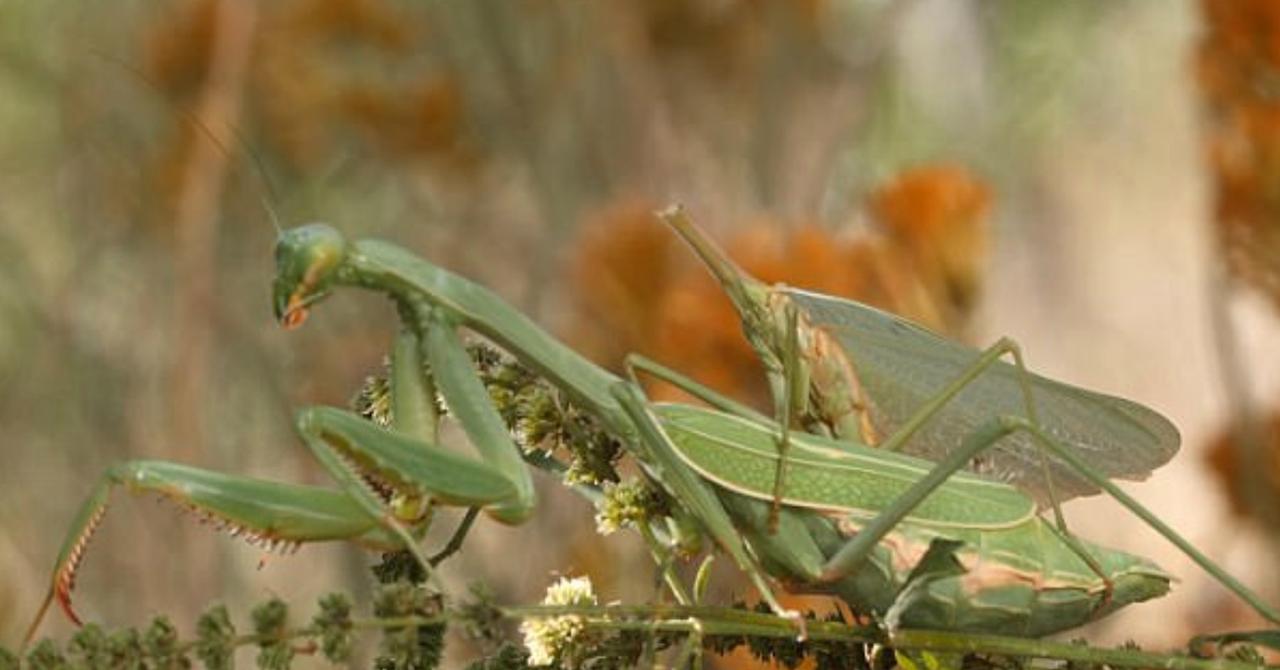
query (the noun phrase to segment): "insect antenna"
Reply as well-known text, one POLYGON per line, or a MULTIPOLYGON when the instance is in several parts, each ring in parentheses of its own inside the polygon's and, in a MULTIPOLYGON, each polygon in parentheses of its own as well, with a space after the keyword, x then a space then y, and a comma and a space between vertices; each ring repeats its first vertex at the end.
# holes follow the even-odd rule
MULTIPOLYGON (((158 93, 183 119, 200 132, 225 156, 230 159, 235 156, 224 141, 194 112, 185 106, 168 100, 162 93, 164 88, 138 67, 116 56, 93 48, 90 53, 104 61, 124 69, 158 93)), ((227 128, 249 159, 249 163, 257 177, 254 181, 258 198, 273 226, 278 237, 283 234, 283 227, 274 203, 280 201, 261 157, 244 136, 239 127, 233 124, 228 124, 227 128)))

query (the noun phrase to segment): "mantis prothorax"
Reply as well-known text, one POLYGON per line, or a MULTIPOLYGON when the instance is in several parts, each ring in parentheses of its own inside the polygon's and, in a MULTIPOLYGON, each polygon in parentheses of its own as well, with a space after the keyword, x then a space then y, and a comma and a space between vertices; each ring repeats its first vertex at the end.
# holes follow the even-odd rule
MULTIPOLYGON (((434 504, 479 507, 503 523, 521 523, 536 507, 529 472, 478 378, 457 332, 467 328, 494 342, 589 412, 635 456, 651 479, 748 575, 775 613, 793 617, 775 598, 771 576, 798 590, 828 592, 882 616, 889 625, 1038 635, 1073 627, 1134 602, 1162 595, 1171 577, 1143 558, 1072 540, 1038 516, 1036 501, 1010 485, 958 470, 1014 434, 1051 452, 1060 468, 1116 496, 1274 622, 1280 617, 1106 479, 1034 419, 995 411, 933 461, 863 446, 857 434, 838 433, 841 440, 792 431, 725 398, 707 396, 720 411, 648 403, 638 387, 586 361, 488 290, 383 241, 349 241, 329 226, 315 224, 285 231, 277 241, 274 310, 282 325, 296 328, 316 305, 339 286, 361 287, 387 295, 399 309, 402 326, 392 357, 393 428, 385 430, 349 412, 328 408, 304 408, 297 417, 298 433, 339 485, 336 490, 266 482, 155 461, 135 461, 112 468, 85 503, 59 554, 45 605, 55 599, 68 614, 76 570, 113 486, 160 494, 261 542, 287 546, 341 538, 377 548, 408 548, 429 565, 417 544, 434 504), (438 446, 434 398, 438 391, 480 455, 465 457, 438 446), (787 445, 783 464, 778 445, 787 445)), ((956 392, 939 392, 935 401, 922 403, 884 443, 903 444, 945 413, 956 392)), ((971 360, 952 385, 973 385, 990 366, 989 356, 971 360)), ((820 377, 812 366, 804 385, 791 376, 786 389, 804 388, 812 398, 820 377)), ((802 420, 824 415, 796 403, 802 420)), ((639 367, 663 375, 661 366, 639 360, 639 367)), ((795 401, 784 391, 783 408, 795 401)))

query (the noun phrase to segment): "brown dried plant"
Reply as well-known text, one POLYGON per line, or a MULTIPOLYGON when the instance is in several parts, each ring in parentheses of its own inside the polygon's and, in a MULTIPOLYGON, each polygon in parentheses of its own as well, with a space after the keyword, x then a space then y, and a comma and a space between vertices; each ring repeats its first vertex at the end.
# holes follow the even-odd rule
MULTIPOLYGON (((250 60, 243 130, 258 132, 248 143, 282 160, 285 166, 301 172, 331 163, 348 151, 365 152, 391 162, 430 161, 445 175, 471 177, 478 154, 468 134, 462 89, 453 73, 415 58, 429 39, 425 20, 386 0, 294 0, 263 5, 250 60)), ((179 108, 188 108, 208 76, 216 29, 213 23, 219 0, 187 0, 161 13, 144 31, 140 60, 143 74, 179 108)), ((172 194, 180 182, 195 143, 207 141, 206 132, 186 120, 174 118, 174 134, 152 161, 156 193, 172 194)), ((238 143, 227 140, 227 151, 239 151, 238 143)), ((156 220, 171 220, 162 213, 156 220)))
POLYGON ((1199 83, 1206 110, 1206 151, 1214 189, 1214 224, 1224 258, 1232 275, 1266 294, 1280 310, 1280 4, 1267 0, 1202 0, 1205 27, 1198 54, 1199 83))
POLYGON ((1225 488, 1231 511, 1234 515, 1244 518, 1259 518, 1259 505, 1273 505, 1280 500, 1280 411, 1276 411, 1258 423, 1256 434, 1260 448, 1261 462, 1257 464, 1261 469, 1261 475, 1253 478, 1261 485, 1257 495, 1252 495, 1234 484, 1245 480, 1245 467, 1242 435, 1236 430, 1226 430, 1214 438, 1205 456, 1205 461, 1220 480, 1228 484, 1225 488))
MULTIPOLYGON (((1206 112, 1206 155, 1214 190, 1213 224, 1222 260, 1232 278, 1264 294, 1280 310, 1280 4, 1267 0, 1201 0, 1205 28, 1198 53, 1199 84, 1206 112)), ((1247 407, 1236 407, 1237 425, 1226 428, 1213 442, 1205 460, 1222 483, 1234 513, 1280 530, 1280 476, 1280 409, 1269 418, 1249 419, 1247 407)))

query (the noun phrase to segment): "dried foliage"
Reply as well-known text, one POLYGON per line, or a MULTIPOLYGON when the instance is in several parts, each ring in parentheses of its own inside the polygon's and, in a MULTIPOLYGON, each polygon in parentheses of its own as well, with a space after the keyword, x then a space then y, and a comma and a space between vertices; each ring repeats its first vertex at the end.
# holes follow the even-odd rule
POLYGON ((1280 308, 1280 5, 1269 0, 1202 0, 1205 28, 1199 51, 1199 80, 1207 112, 1207 153, 1214 181, 1216 232, 1231 274, 1264 293, 1280 308))
MULTIPOLYGON (((1280 411, 1276 411, 1256 426, 1251 436, 1236 428, 1226 430, 1214 439, 1205 455, 1205 461, 1223 485, 1233 514, 1267 523, 1275 523, 1280 520, 1275 511, 1280 508, 1280 411), (1252 456, 1258 459, 1256 463, 1247 462, 1252 456)), ((1274 529, 1280 532, 1280 525, 1274 529)))
MULTIPOLYGON (((444 166, 440 176, 470 177, 477 158, 467 127, 462 90, 455 76, 439 66, 418 66, 412 54, 431 37, 425 22, 405 8, 382 0, 294 0, 261 6, 261 27, 256 30, 247 94, 251 127, 261 131, 253 139, 258 151, 268 150, 293 171, 315 170, 346 152, 358 152, 390 163, 429 161, 444 166)), ((219 38, 215 16, 220 0, 191 0, 170 6, 145 30, 141 72, 181 109, 190 105, 210 74, 214 43, 219 38)), ((206 131, 191 123, 179 123, 173 140, 165 144, 154 165, 156 193, 176 193, 194 144, 207 141, 206 131)))
MULTIPOLYGON (((1201 0, 1205 29, 1199 48, 1198 73, 1207 119, 1207 156, 1215 191, 1214 226, 1221 256, 1231 277, 1263 294, 1280 310, 1280 4, 1263 0, 1201 0)), ((1248 407, 1234 407, 1235 422, 1213 440, 1205 459, 1224 487, 1233 513, 1280 533, 1280 418, 1280 409, 1268 416, 1253 417, 1248 407)), ((1248 404, 1247 380, 1241 373, 1232 382, 1236 404, 1248 404)), ((1227 359, 1228 369, 1241 367, 1227 359)), ((1230 295, 1221 293, 1216 299, 1227 300, 1230 295)), ((1229 322, 1222 332, 1232 333, 1229 322)), ((1231 319, 1225 311, 1219 318, 1231 319)), ((1229 345, 1226 354, 1234 355, 1229 345)))

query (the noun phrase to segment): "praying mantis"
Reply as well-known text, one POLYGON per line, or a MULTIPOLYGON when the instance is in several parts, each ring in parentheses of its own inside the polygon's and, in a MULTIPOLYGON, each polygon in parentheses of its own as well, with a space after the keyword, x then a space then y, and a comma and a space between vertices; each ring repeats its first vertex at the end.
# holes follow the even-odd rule
POLYGON ((1108 480, 1112 476, 1140 477, 1176 452, 1177 432, 1161 416, 1134 403, 1053 382, 1023 370, 1017 348, 1005 340, 984 352, 969 351, 863 305, 756 282, 741 274, 677 208, 661 215, 710 266, 742 313, 744 328, 768 367, 778 418, 766 417, 644 358, 631 358, 631 381, 588 362, 487 289, 383 241, 347 239, 328 225, 314 224, 283 231, 275 247, 274 316, 288 329, 300 327, 312 310, 339 287, 357 287, 383 294, 396 306, 401 326, 390 355, 391 426, 384 429, 353 413, 324 406, 299 410, 295 425, 303 443, 338 485, 327 488, 266 481, 157 460, 128 461, 110 468, 83 503, 56 559, 47 596, 27 635, 31 638, 52 601, 77 622, 70 600, 78 568, 115 487, 168 499, 255 543, 289 552, 308 542, 342 540, 379 550, 407 549, 428 571, 435 562, 419 546, 436 504, 481 509, 499 523, 521 524, 537 509, 531 472, 473 366, 458 330, 467 329, 495 343, 595 418, 640 464, 647 477, 749 577, 773 612, 799 620, 775 596, 777 582, 793 590, 834 594, 889 626, 1038 636, 1073 627, 1167 591, 1172 577, 1147 559, 1087 543, 1041 516, 1040 509, 1072 495, 1104 490, 1146 521, 1270 621, 1280 623, 1280 615, 1108 480), (634 380, 637 371, 678 382, 714 408, 650 403, 634 380), (466 456, 439 445, 439 396, 479 455, 466 456), (937 358, 933 367, 900 367, 916 377, 894 385, 892 347, 905 344, 937 358), (870 330, 870 338, 856 335, 856 323, 870 330), (997 362, 1008 353, 1016 366, 997 362))

